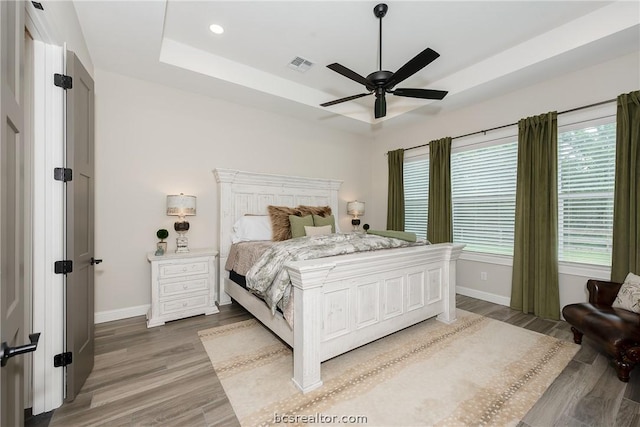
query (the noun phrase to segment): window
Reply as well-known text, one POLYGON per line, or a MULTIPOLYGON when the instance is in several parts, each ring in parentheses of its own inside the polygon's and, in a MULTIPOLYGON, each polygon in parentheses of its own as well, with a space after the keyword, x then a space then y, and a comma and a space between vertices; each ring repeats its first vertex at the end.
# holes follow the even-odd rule
MULTIPOLYGON (((558 259, 562 262, 573 262, 607 266, 611 264, 615 167, 616 126, 614 117, 603 118, 561 127, 558 132, 558 259)), ((496 141, 482 142, 477 146, 460 147, 452 153, 451 164, 453 222, 453 242, 466 244, 465 251, 502 255, 513 255, 517 169, 517 141, 514 136, 496 141)), ((428 204, 429 168, 428 155, 405 160, 404 169, 405 215, 405 230, 414 232, 426 239, 428 204)))
POLYGON ((453 153, 451 159, 453 221, 453 242, 466 244, 465 250, 494 254, 513 255, 515 205, 517 154, 517 140, 507 143, 453 153))
POLYGON ((405 206, 405 231, 414 232, 419 237, 426 239, 427 227, 428 199, 429 177, 429 156, 412 159, 406 159, 403 168, 403 175, 405 206))
POLYGON ((613 202, 615 171, 615 122, 593 126, 582 126, 578 129, 558 133, 558 224, 559 260, 602 265, 610 265, 611 261, 613 218, 613 202))

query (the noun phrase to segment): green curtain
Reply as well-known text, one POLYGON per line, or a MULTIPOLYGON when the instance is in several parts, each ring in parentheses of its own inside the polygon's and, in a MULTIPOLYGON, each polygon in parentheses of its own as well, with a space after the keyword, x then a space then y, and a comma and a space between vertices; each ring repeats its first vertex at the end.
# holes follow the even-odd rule
POLYGON ((404 216, 405 214, 404 199, 403 167, 404 163, 404 149, 400 149, 388 152, 388 199, 387 222, 387 229, 390 230, 404 231, 404 216))
POLYGON ((614 202, 613 235, 611 281, 622 282, 628 273, 640 274, 640 129, 640 90, 626 94, 620 95, 617 100, 616 158, 614 202))
POLYGON ((451 170, 450 166, 452 137, 448 137, 429 142, 430 163, 429 168, 429 189, 428 212, 427 239, 432 243, 452 242, 453 238, 452 208, 451 191, 451 170))
POLYGON ((512 277, 511 308, 546 318, 558 320, 560 311, 559 300, 557 242, 558 203, 557 198, 557 112, 552 112, 519 120, 516 200, 513 269, 512 277))

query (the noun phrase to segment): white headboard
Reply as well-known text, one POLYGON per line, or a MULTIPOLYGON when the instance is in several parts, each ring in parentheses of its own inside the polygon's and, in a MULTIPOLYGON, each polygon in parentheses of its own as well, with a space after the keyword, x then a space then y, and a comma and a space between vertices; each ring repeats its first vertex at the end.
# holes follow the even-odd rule
POLYGON ((236 221, 246 214, 268 214, 267 207, 270 205, 294 207, 299 205, 318 206, 330 206, 337 217, 338 211, 338 191, 343 181, 338 180, 287 176, 217 168, 213 170, 218 186, 218 200, 219 204, 218 225, 220 264, 220 285, 218 297, 218 301, 223 304, 229 302, 228 296, 222 292, 223 278, 227 276, 224 268, 230 249, 232 228, 236 221))

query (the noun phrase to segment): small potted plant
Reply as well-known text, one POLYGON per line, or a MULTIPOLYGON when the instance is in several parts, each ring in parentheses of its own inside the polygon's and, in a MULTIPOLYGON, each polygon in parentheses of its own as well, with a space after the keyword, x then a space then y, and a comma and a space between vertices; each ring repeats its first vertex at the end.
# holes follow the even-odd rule
POLYGON ((165 254, 167 250, 167 242, 163 241, 168 237, 169 233, 166 229, 160 229, 156 232, 156 236, 161 240, 157 244, 157 249, 155 255, 160 256, 165 254))

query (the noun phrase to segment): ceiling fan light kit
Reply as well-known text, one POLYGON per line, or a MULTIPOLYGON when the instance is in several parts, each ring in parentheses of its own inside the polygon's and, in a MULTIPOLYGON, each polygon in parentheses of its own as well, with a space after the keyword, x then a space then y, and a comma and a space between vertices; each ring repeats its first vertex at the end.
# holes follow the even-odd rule
POLYGON ((358 94, 320 104, 322 108, 374 94, 376 98, 374 108, 375 119, 386 116, 386 93, 405 97, 441 100, 447 95, 447 91, 427 89, 409 88, 398 88, 394 90, 395 86, 422 69, 440 56, 437 52, 429 48, 425 49, 401 67, 394 73, 390 71, 382 70, 382 19, 386 14, 389 7, 382 3, 375 6, 373 10, 374 15, 379 19, 379 70, 372 73, 365 77, 338 63, 328 64, 328 68, 364 86, 368 92, 358 94))

